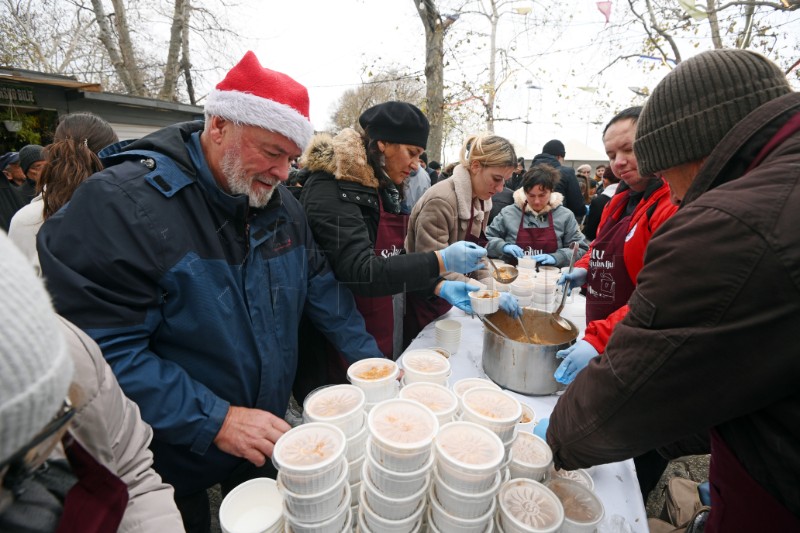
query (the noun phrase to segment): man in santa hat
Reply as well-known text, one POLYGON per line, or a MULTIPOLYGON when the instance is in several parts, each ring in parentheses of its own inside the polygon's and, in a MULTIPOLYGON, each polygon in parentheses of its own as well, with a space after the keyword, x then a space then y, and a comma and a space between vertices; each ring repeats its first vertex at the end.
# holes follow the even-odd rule
POLYGON ((262 67, 253 53, 249 51, 208 96, 204 120, 171 126, 133 142, 114 145, 101 152, 106 169, 90 178, 77 190, 69 205, 43 224, 38 243, 42 270, 58 311, 87 332, 99 344, 126 394, 139 404, 143 418, 154 427, 153 449, 156 469, 173 487, 188 531, 209 531, 209 514, 206 489, 219 482, 225 492, 245 479, 265 475, 276 440, 290 428, 284 419, 297 363, 297 326, 303 311, 350 361, 381 355, 373 338, 367 334, 350 292, 337 283, 327 262, 311 236, 302 207, 281 184, 287 179, 291 161, 299 156, 312 135, 307 89, 288 76, 262 67))

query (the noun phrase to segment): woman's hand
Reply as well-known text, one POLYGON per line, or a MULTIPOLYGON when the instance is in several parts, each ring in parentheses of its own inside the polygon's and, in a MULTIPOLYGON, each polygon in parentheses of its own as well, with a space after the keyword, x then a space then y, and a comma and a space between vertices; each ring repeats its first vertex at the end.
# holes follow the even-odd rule
POLYGON ((522 258, 524 255, 523 249, 515 244, 505 244, 502 249, 503 253, 510 255, 517 258, 522 258))
POLYGON ((457 307, 466 313, 473 314, 470 300, 469 293, 477 290, 480 288, 460 281, 455 281, 445 280, 438 285, 435 293, 452 305, 457 307))
POLYGON ((486 268, 485 262, 484 264, 481 259, 487 255, 486 249, 479 246, 477 244, 465 241, 459 241, 436 253, 438 253, 442 260, 445 272, 454 272, 463 274, 467 274, 480 269, 486 268))

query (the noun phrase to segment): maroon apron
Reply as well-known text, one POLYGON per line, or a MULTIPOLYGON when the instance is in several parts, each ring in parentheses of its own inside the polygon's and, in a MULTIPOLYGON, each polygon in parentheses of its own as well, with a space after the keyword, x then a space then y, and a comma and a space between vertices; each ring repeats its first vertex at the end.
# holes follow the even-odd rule
MULTIPOLYGON (((586 306, 586 313, 587 323, 596 320, 602 320, 627 303, 635 288, 635 283, 631 279, 624 261, 624 247, 629 231, 629 224, 633 215, 629 215, 618 220, 615 224, 609 219, 592 243, 591 255, 589 259, 589 273, 587 285, 586 306)), ((620 209, 624 209, 624 203, 620 209)))
POLYGON ((517 234, 516 243, 528 256, 533 256, 546 253, 549 254, 555 253, 558 249, 558 241, 553 222, 552 211, 548 212, 548 227, 544 228, 524 228, 525 208, 528 204, 523 205, 523 212, 517 234))
POLYGON ((781 532, 800 531, 800 519, 779 502, 750 476, 716 430, 711 429, 711 459, 709 475, 710 479, 711 509, 704 531, 708 533, 723 533, 733 531, 744 531, 753 532, 760 531, 781 532))
POLYGON ((68 436, 64 440, 64 449, 71 468, 78 481, 69 491, 66 496, 62 513, 56 533, 95 533, 116 532, 122 520, 129 498, 127 485, 93 457, 75 440, 68 436))

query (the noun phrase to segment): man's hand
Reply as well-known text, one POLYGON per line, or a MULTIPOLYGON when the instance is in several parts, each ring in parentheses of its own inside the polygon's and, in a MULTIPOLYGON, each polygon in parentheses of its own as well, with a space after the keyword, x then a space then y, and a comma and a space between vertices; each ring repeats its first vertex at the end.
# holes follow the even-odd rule
POLYGON ((264 465, 267 458, 272 456, 274 445, 281 436, 292 427, 284 420, 264 410, 230 406, 222 426, 214 440, 214 444, 222 451, 237 457, 242 457, 259 467, 264 465))

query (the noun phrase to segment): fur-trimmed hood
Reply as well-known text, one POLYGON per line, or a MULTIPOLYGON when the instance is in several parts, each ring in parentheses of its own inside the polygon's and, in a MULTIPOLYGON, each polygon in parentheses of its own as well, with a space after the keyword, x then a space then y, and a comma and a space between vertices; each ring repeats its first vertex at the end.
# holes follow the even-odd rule
POLYGON ((378 190, 379 182, 367 160, 367 155, 360 136, 356 131, 348 127, 334 137, 324 133, 315 135, 304 152, 301 159, 303 166, 311 172, 323 171, 333 175, 338 180, 354 182, 378 190))
POLYGON ((563 204, 564 195, 557 192, 552 192, 548 204, 539 212, 534 211, 530 206, 526 204, 526 195, 523 189, 519 188, 514 192, 513 196, 515 205, 522 210, 525 206, 525 212, 533 214, 537 216, 543 215, 563 204))

